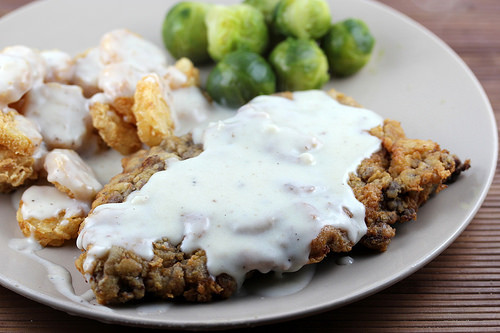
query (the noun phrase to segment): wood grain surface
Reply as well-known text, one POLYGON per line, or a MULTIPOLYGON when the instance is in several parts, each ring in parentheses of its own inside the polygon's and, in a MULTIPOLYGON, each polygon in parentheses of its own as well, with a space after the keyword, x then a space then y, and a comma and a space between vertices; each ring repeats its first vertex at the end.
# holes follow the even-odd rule
MULTIPOLYGON (((347 306, 321 314, 284 323, 254 328, 248 331, 293 331, 381 332, 500 332, 500 178, 498 169, 490 191, 483 205, 469 226, 453 244, 432 262, 406 279, 379 293, 347 306)), ((416 20, 432 31, 454 49, 470 67, 486 90, 495 111, 496 118, 500 120, 500 0, 379 0, 416 20)), ((73 316, 27 299, 7 289, 0 287, 0 331, 87 332, 119 329, 124 332, 132 332, 138 329, 105 324, 95 321, 73 316)), ((27 0, 0 0, 0 16, 32 1, 27 0)))

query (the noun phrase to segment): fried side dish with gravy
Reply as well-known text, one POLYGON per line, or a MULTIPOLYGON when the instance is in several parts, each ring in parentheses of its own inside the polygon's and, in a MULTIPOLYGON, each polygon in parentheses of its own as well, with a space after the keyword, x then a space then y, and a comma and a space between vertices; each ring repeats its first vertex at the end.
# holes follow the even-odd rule
POLYGON ((188 59, 179 59, 174 65, 168 65, 166 55, 162 49, 127 29, 115 29, 103 35, 98 45, 74 57, 60 50, 37 50, 20 44, 0 49, 0 193, 8 193, 16 191, 23 192, 17 214, 19 226, 26 237, 32 237, 43 246, 60 246, 67 240, 76 238, 79 226, 88 213, 93 200, 102 185, 86 161, 114 149, 125 156, 129 155, 148 145, 152 147, 173 134, 175 113, 166 101, 170 99, 171 90, 181 90, 199 85, 199 72, 188 59))
MULTIPOLYGON (((407 138, 398 122, 386 119, 381 125, 373 128, 370 133, 381 140, 381 149, 362 161, 355 172, 350 175, 349 184, 358 200, 365 206, 367 231, 360 241, 364 246, 379 251, 385 251, 395 233, 394 224, 416 219, 418 209, 430 196, 439 192, 470 166, 469 161, 462 163, 457 157, 442 149, 434 142, 407 138)), ((85 265, 89 248, 76 261, 77 268, 86 276, 99 302, 103 304, 116 304, 141 299, 147 296, 165 299, 182 299, 195 302, 206 302, 230 297, 238 288, 238 279, 228 274, 211 275, 207 266, 207 253, 203 250, 188 252, 182 250, 181 245, 174 246, 165 238, 153 242, 153 255, 151 259, 145 259, 133 251, 115 245, 104 255, 92 262, 92 269, 85 265)), ((154 174, 168 168, 166 160, 173 157, 183 161, 200 155, 204 148, 194 143, 191 136, 187 135, 161 144, 148 151, 141 151, 124 161, 124 172, 114 177, 97 196, 92 208, 109 203, 120 203, 126 201, 128 196, 142 188, 154 174)), ((319 263, 329 252, 349 252, 355 244, 344 229, 327 225, 323 227, 311 242, 307 263, 319 263)), ((329 95, 347 105, 359 106, 353 99, 332 90, 329 95)), ((284 93, 283 97, 293 99, 293 93, 284 93)), ((346 215, 353 214, 345 208, 346 215)))

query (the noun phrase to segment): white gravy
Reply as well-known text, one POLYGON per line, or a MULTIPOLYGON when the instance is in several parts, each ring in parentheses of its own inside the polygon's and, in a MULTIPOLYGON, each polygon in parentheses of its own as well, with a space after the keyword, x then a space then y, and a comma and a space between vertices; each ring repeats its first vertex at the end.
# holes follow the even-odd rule
POLYGON ((355 197, 347 182, 349 173, 354 172, 358 164, 380 148, 380 140, 369 134, 368 130, 382 123, 382 118, 369 110, 350 107, 339 104, 322 91, 294 92, 294 100, 272 96, 260 96, 239 110, 234 117, 210 124, 200 139, 204 146, 204 152, 196 158, 180 161, 173 159, 167 160, 168 169, 153 175, 148 183, 140 190, 132 193, 125 202, 105 204, 98 207, 89 215, 77 240, 77 247, 88 250, 84 268, 88 272, 92 270, 96 258, 102 256, 114 245, 132 250, 146 259, 153 258, 152 243, 165 237, 174 245, 180 244, 184 253, 202 249, 206 251, 208 271, 214 276, 224 273, 231 275, 241 284, 246 273, 252 270, 285 272, 297 270, 307 263, 311 242, 318 234, 323 226, 330 225, 346 231, 351 241, 357 242, 366 232, 364 207, 355 197))
POLYGON ((18 101, 33 85, 33 77, 30 64, 22 58, 10 55, 0 53, 0 109, 6 108, 8 104, 18 101))
POLYGON ((52 186, 39 186, 33 185, 23 192, 21 200, 24 203, 20 206, 22 218, 26 220, 32 218, 39 220, 49 219, 58 216, 63 210, 65 213, 64 218, 66 219, 75 216, 83 216, 87 214, 90 209, 90 203, 74 199, 69 197, 52 186))
POLYGON ((101 183, 96 178, 96 176, 90 166, 87 165, 75 151, 66 149, 55 149, 46 154, 44 166, 47 173, 47 180, 52 183, 56 183, 62 185, 71 192, 71 196, 74 198, 86 201, 92 201, 96 194, 102 187, 101 183))
POLYGON ((91 131, 91 121, 89 112, 87 99, 84 98, 81 88, 77 86, 60 84, 55 82, 36 86, 28 92, 27 99, 23 111, 24 115, 38 125, 45 142, 49 149, 60 148, 76 149, 80 148, 91 131))

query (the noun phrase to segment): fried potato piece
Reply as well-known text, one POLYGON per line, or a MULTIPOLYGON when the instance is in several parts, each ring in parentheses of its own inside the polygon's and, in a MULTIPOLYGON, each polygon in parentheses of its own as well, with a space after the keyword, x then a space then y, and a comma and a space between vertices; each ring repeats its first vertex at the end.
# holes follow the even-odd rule
POLYGON ((38 172, 35 166, 35 159, 31 156, 17 154, 11 150, 0 145, 0 193, 7 193, 28 182, 36 180, 38 177, 38 172))
POLYGON ((74 59, 74 72, 72 80, 72 83, 81 87, 83 91, 84 96, 88 98, 101 91, 98 86, 98 80, 100 72, 103 66, 99 60, 99 48, 91 48, 82 53, 77 55, 74 59))
POLYGON ((75 151, 66 149, 54 149, 46 155, 44 165, 47 175, 47 180, 53 184, 60 191, 67 194, 71 198, 75 198, 80 200, 89 201, 93 200, 98 191, 102 188, 93 171, 81 158, 75 151))
POLYGON ((40 130, 44 140, 49 149, 59 148, 78 149, 82 147, 85 143, 92 130, 88 107, 88 101, 83 95, 82 89, 78 86, 61 84, 56 82, 52 82, 41 85, 37 85, 30 90, 25 97, 22 112, 24 116, 34 122, 40 130))
POLYGON ((113 108, 108 104, 96 102, 90 105, 90 112, 93 124, 101 137, 109 146, 117 150, 123 155, 128 155, 138 150, 142 147, 142 143, 137 135, 137 131, 136 127, 129 123, 124 121, 121 117, 117 115, 113 108))
POLYGON ((132 110, 136 119, 137 133, 141 141, 151 147, 159 145, 166 138, 173 136, 174 124, 170 113, 170 109, 165 99, 164 87, 158 75, 154 74, 150 74, 142 78, 138 83, 134 97, 135 101, 132 110))
POLYGON ((26 237, 32 237, 36 240, 43 246, 60 246, 67 240, 76 238, 78 231, 80 225, 88 213, 89 207, 89 203, 70 198, 51 186, 32 186, 23 193, 16 216, 21 230, 26 237))
POLYGON ((14 46, 9 46, 3 49, 1 53, 5 55, 16 57, 23 59, 29 64, 33 84, 44 82, 43 81, 47 70, 45 62, 38 50, 22 45, 12 45, 14 46))
POLYGON ((114 99, 111 103, 111 104, 113 108, 120 117, 126 122, 132 124, 136 125, 136 119, 134 114, 132 110, 132 108, 134 104, 134 98, 132 97, 122 96, 114 99))
POLYGON ((0 109, 0 144, 13 152, 25 155, 31 155, 43 139, 36 129, 35 125, 13 109, 8 109, 2 112, 0 109))
POLYGON ((33 86, 33 76, 30 64, 25 59, 12 55, 0 53, 0 109, 3 105, 7 105, 19 101, 24 94, 33 86))
POLYGON ((138 34, 125 29, 117 29, 109 32, 102 36, 99 45, 100 60, 104 65, 122 63, 128 63, 142 69, 146 72, 154 72, 167 66, 165 51, 153 43, 145 39, 138 34))
POLYGON ((67 53, 56 49, 50 50, 44 50, 40 52, 40 54, 44 61, 46 66, 46 71, 44 79, 45 82, 57 82, 67 84, 73 79, 75 69, 74 64, 75 60, 67 53))
POLYGON ((200 86, 200 76, 199 71, 194 65, 188 58, 181 58, 176 62, 174 67, 169 67, 165 75, 164 74, 164 79, 168 82, 171 89, 173 90, 181 88, 185 88, 193 86, 200 86))
POLYGON ((38 177, 38 169, 37 160, 34 155, 39 147, 42 145, 42 137, 33 123, 12 109, 0 110, 0 193, 6 193, 22 185, 27 182, 34 180, 38 177))

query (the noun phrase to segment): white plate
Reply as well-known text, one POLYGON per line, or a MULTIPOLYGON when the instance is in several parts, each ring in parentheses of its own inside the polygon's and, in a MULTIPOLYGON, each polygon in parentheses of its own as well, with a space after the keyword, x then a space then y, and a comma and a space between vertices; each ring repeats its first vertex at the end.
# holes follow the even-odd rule
MULTIPOLYGON (((30 298, 66 312, 103 321, 151 327, 204 328, 245 326, 284 320, 338 307, 376 292, 411 274, 440 253, 456 238, 471 220, 483 201, 493 178, 497 156, 497 131, 492 109, 481 86, 462 60, 434 35, 408 18, 385 6, 368 0, 331 0, 330 4, 335 21, 349 17, 360 17, 368 23, 377 39, 373 60, 361 73, 352 78, 331 82, 332 86, 354 97, 364 105, 387 117, 401 121, 409 136, 434 140, 462 158, 471 158, 473 167, 456 183, 421 208, 418 222, 403 225, 385 254, 355 255, 353 265, 338 266, 332 258, 318 265, 310 283, 298 292, 280 297, 265 297, 254 293, 211 304, 172 304, 148 306, 131 306, 109 309, 89 303, 76 296, 83 294, 89 289, 72 264, 79 251, 71 244, 63 248, 45 249, 31 257, 9 248, 9 240, 22 237, 15 220, 15 213, 7 196, 0 197, 0 281, 2 285, 30 298), (60 274, 53 274, 58 268, 68 272, 69 285, 55 281, 60 274), (56 265, 41 264, 39 257, 45 258, 56 265)), ((126 27, 161 45, 161 26, 164 15, 173 2, 162 0, 107 0, 48 0, 31 4, 0 19, 0 48, 14 44, 23 44, 41 49, 58 48, 75 54, 97 44, 100 36, 111 29, 126 27)))

